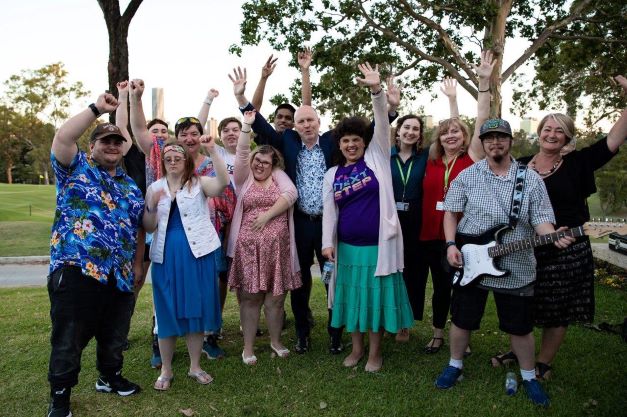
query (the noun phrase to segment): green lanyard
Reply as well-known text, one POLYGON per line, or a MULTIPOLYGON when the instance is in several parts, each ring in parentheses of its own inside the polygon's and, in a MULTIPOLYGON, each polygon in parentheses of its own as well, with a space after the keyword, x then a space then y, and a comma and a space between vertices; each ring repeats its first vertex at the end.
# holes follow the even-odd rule
POLYGON ((443 162, 445 163, 444 182, 444 195, 446 195, 448 188, 450 173, 451 173, 457 159, 458 155, 457 154, 453 160, 452 160, 450 164, 449 165, 448 161, 445 161, 443 157, 443 162))
POLYGON ((407 176, 405 176, 401 165, 398 158, 397 157, 396 162, 398 166, 402 184, 403 184, 403 191, 402 200, 404 203, 406 185, 407 185, 411 172, 413 165, 414 159, 412 158, 407 171, 407 176))

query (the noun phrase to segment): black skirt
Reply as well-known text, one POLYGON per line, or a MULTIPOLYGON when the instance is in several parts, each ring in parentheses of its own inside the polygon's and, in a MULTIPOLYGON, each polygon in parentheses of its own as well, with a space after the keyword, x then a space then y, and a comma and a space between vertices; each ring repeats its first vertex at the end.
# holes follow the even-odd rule
POLYGON ((556 327, 565 326, 574 322, 592 322, 595 308, 594 291, 594 264, 590 242, 588 236, 582 236, 566 249, 559 249, 552 245, 548 245, 536 248, 535 253, 537 261, 537 274, 534 293, 534 317, 535 325, 541 327, 556 327))

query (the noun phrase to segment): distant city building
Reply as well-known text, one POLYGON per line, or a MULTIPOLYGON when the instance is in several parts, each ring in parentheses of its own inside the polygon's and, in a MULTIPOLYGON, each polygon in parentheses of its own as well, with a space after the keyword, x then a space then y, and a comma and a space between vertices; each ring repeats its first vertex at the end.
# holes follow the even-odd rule
POLYGON ((158 118, 159 119, 164 120, 164 92, 163 88, 152 88, 152 119, 158 118))
POLYGON ((434 127, 434 123, 433 116, 429 115, 425 116, 424 115, 425 128, 430 129, 434 127))
POLYGON ((528 136, 531 135, 536 135, 537 128, 539 123, 537 119, 535 118, 525 118, 521 120, 520 125, 520 130, 523 130, 528 136))

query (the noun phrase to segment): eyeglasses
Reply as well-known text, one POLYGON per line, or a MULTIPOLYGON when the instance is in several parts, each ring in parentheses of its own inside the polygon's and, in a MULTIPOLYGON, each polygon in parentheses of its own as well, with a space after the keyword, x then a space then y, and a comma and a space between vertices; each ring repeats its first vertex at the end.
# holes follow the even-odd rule
POLYGON ((486 136, 485 135, 482 139, 481 137, 482 142, 488 143, 492 143, 497 142, 502 143, 508 141, 510 138, 510 136, 503 134, 494 134, 486 136))
POLYGON ((201 124, 199 120, 200 119, 198 119, 194 117, 183 117, 179 119, 178 119, 175 125, 175 127, 183 123, 190 122, 193 124, 201 124))
POLYGON ((181 157, 167 157, 163 159, 166 164, 178 163, 185 160, 185 158, 181 157))
POLYGON ((262 161, 256 158, 254 158, 253 161, 255 163, 258 165, 263 166, 261 167, 266 168, 272 165, 272 162, 264 161, 262 161))

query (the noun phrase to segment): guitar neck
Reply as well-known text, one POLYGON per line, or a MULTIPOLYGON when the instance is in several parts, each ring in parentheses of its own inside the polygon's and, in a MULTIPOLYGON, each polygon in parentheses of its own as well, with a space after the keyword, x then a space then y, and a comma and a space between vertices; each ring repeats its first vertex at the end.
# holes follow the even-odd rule
POLYGON ((516 252, 521 250, 528 249, 553 243, 563 237, 568 236, 576 238, 586 234, 582 225, 578 227, 569 229, 540 236, 537 235, 533 237, 503 244, 496 245, 488 249, 489 256, 494 258, 516 252))

